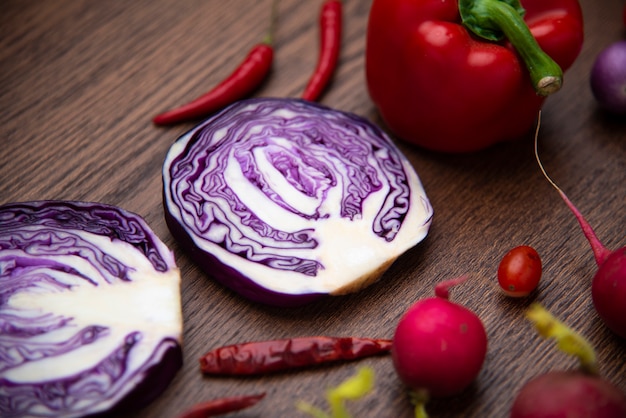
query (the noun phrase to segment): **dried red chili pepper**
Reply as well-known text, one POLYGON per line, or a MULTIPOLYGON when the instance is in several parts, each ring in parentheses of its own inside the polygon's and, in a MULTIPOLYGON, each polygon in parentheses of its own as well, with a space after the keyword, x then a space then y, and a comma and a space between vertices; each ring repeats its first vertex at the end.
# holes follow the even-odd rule
POLYGON ((245 97, 257 88, 265 79, 271 70, 274 52, 272 45, 273 28, 276 14, 277 0, 273 2, 272 8, 270 28, 266 37, 263 42, 256 45, 251 49, 246 57, 229 76, 209 91, 192 101, 179 107, 160 114, 153 118, 153 123, 157 125, 169 125, 192 120, 204 117, 236 101, 245 97))
POLYGON ((322 6, 319 23, 320 27, 320 50, 316 68, 309 81, 302 95, 303 100, 316 101, 328 83, 337 65, 341 43, 342 19, 342 2, 339 0, 326 0, 322 6))
POLYGON ((213 400, 196 404, 189 409, 177 417, 179 418, 204 418, 228 413, 251 407, 265 397, 265 393, 259 394, 230 397, 213 400))
POLYGON ((228 375, 255 375, 322 364, 342 360, 352 360, 384 353, 391 350, 391 340, 350 337, 337 337, 316 336, 252 342, 225 346, 209 351, 200 360, 200 367, 202 372, 207 374, 228 375))

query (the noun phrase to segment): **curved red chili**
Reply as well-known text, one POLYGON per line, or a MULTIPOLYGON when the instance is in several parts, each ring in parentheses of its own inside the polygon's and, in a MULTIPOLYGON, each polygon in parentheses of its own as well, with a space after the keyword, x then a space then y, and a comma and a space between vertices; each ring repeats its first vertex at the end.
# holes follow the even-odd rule
POLYGON ((384 353, 391 351, 391 340, 350 337, 335 337, 315 336, 307 337, 251 342, 226 346, 209 351, 200 360, 200 368, 203 373, 221 375, 255 375, 322 364, 342 360, 352 360, 384 353))
POLYGON ((204 418, 228 413, 251 407, 265 397, 265 393, 259 394, 230 397, 213 400, 196 404, 189 409, 177 417, 179 418, 204 418))
POLYGON ((233 73, 211 90, 192 101, 180 107, 165 112, 154 117, 153 122, 158 125, 168 125, 204 117, 246 96, 259 86, 269 73, 273 58, 273 48, 268 43, 262 43, 254 46, 242 63, 235 69, 233 73))
POLYGON ((153 123, 157 125, 169 125, 192 120, 204 117, 236 101, 245 97, 259 87, 268 75, 272 67, 274 52, 272 45, 273 28, 277 9, 277 0, 272 3, 271 21, 268 34, 263 42, 254 46, 245 58, 229 76, 209 91, 192 101, 179 107, 160 114, 153 118, 153 123))
POLYGON ((303 100, 316 101, 327 85, 337 65, 341 43, 342 19, 342 2, 339 0, 326 0, 322 6, 320 17, 320 51, 316 68, 309 81, 302 95, 303 100))

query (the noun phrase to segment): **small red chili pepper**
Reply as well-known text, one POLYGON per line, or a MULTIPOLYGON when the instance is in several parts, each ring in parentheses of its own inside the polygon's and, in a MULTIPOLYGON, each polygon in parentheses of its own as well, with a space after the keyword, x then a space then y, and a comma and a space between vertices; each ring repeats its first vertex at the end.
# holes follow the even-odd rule
POLYGON ((207 374, 228 375, 254 375, 304 367, 342 360, 352 360, 391 351, 391 340, 350 337, 337 337, 315 336, 307 337, 251 342, 226 346, 209 351, 200 360, 200 367, 202 372, 207 374))
POLYGON ((337 65, 341 43, 342 19, 342 2, 339 0, 326 0, 322 6, 320 17, 320 51, 316 68, 309 81, 302 95, 303 100, 316 101, 328 83, 337 65))
POLYGON ((204 418, 228 413, 244 409, 253 406, 265 397, 265 393, 254 395, 248 395, 222 398, 196 404, 189 409, 177 417, 179 418, 204 418))
POLYGON ((192 120, 204 117, 236 101, 245 97, 257 88, 265 79, 271 70, 274 52, 272 45, 272 35, 276 11, 277 1, 273 1, 270 29, 264 41, 251 49, 246 57, 229 76, 212 89, 194 100, 180 107, 162 113, 153 118, 153 123, 157 125, 169 125, 192 120))

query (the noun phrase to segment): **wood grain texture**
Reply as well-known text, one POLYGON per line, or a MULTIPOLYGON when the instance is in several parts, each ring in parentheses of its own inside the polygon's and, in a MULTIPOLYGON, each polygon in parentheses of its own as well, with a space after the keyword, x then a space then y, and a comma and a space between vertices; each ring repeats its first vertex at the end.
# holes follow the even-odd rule
MULTIPOLYGON (((172 417, 194 403, 218 397, 267 391, 267 398, 250 410, 232 415, 242 417, 298 417, 294 404, 302 399, 324 407, 324 389, 352 375, 360 363, 370 365, 376 372, 376 393, 349 406, 356 417, 410 417, 412 412, 404 389, 396 378, 389 357, 377 357, 356 363, 256 378, 205 378, 198 371, 198 358, 212 347, 244 341, 321 334, 390 338, 400 316, 416 299, 431 295, 435 282, 470 272, 474 280, 453 291, 453 299, 478 312, 485 324, 491 342, 485 367, 473 386, 459 397, 430 403, 431 417, 505 417, 515 393, 529 378, 548 370, 574 367, 574 361, 554 351, 552 344, 538 338, 522 315, 531 301, 539 301, 588 337, 597 349, 602 373, 626 392, 626 344, 604 328, 592 309, 589 284, 595 270, 594 259, 572 215, 540 174, 533 157, 531 136, 470 155, 439 155, 397 141, 419 173, 436 213, 428 239, 401 257, 376 284, 354 295, 331 298, 300 308, 285 310, 251 304, 215 283, 190 262, 171 237, 163 219, 160 169, 169 145, 192 124, 160 129, 150 124, 154 114, 193 98, 224 78, 266 32, 271 1, 221 0, 2 0, 0 10, 0 203, 25 200, 70 199, 107 202, 140 214, 175 253, 183 277, 182 293, 185 324, 184 367, 161 397, 133 417, 172 417), (522 244, 534 245, 544 260, 544 276, 538 293, 531 299, 512 300, 498 294, 495 277, 498 261, 509 248, 522 244)), ((626 244, 626 123, 598 111, 587 82, 593 60, 601 48, 626 36, 619 17, 623 0, 582 0, 587 37, 580 58, 566 75, 564 89, 548 100, 544 108, 539 149, 546 168, 593 225, 602 241, 611 249, 626 244)), ((273 72, 256 96, 296 97, 300 94, 315 64, 318 44, 317 13, 321 1, 281 0, 275 39, 276 56, 273 72)), ((364 66, 365 36, 370 0, 346 0, 343 43, 338 71, 321 103, 367 117, 383 125, 365 87, 364 66)))

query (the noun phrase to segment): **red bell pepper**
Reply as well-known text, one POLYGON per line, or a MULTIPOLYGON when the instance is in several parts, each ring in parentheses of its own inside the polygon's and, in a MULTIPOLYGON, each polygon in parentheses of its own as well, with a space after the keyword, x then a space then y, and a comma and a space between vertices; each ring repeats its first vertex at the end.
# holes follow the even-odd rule
POLYGON ((583 41, 583 18, 578 0, 521 0, 474 0, 374 0, 370 12, 367 33, 366 56, 366 76, 369 93, 389 130, 401 139, 432 150, 447 152, 468 152, 482 149, 498 142, 522 137, 532 128, 546 96, 559 89, 563 72, 572 65, 581 50, 583 41))

